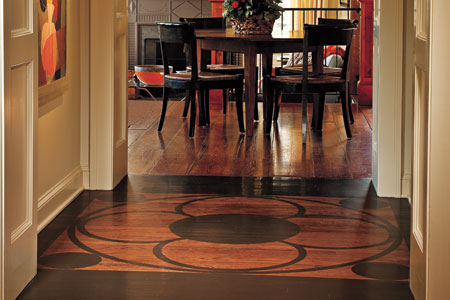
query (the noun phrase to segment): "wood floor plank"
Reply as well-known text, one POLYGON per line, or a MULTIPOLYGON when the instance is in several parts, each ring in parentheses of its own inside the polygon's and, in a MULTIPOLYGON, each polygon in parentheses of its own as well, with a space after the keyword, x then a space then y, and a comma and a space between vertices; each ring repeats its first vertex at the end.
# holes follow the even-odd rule
POLYGON ((227 114, 225 115, 221 114, 220 106, 216 105, 211 105, 211 123, 209 130, 208 136, 203 144, 203 148, 194 165, 189 172, 189 175, 195 175, 230 176, 232 171, 236 155, 241 145, 245 135, 240 134, 234 105, 229 105, 227 114))
POLYGON ((145 133, 145 129, 128 129, 128 145, 129 147, 135 142, 145 133))
POLYGON ((161 111, 161 101, 133 100, 129 100, 128 103, 129 129, 147 129, 156 122, 158 122, 161 111))
POLYGON ((362 112, 368 123, 371 128, 373 127, 372 107, 368 106, 360 106, 359 108, 361 112, 362 112))
MULTIPOLYGON (((230 102, 227 115, 222 115, 222 107, 220 103, 211 103, 211 123, 209 127, 196 127, 196 133, 193 139, 188 138, 188 119, 180 118, 184 102, 170 101, 163 132, 158 136, 156 129, 159 118, 161 102, 147 101, 130 101, 129 156, 129 173, 134 174, 173 175, 195 175, 254 176, 261 177, 284 176, 306 178, 320 177, 327 178, 366 178, 371 176, 371 142, 372 130, 364 113, 358 110, 354 112, 355 123, 351 126, 353 138, 347 139, 343 123, 340 103, 327 103, 325 107, 323 127, 322 131, 312 131, 308 127, 308 142, 302 146, 301 135, 301 103, 282 103, 278 122, 274 125, 270 136, 264 136, 262 125, 262 103, 259 103, 260 121, 254 123, 254 136, 242 138, 239 133, 234 102, 230 102), (336 157, 334 164, 332 158, 336 157)), ((308 125, 311 120, 313 108, 309 103, 308 108, 308 125)), ((365 109, 366 113, 370 113, 370 109, 365 109)))
POLYGON ((160 159, 149 173, 151 175, 184 175, 188 173, 193 164, 200 152, 207 136, 205 128, 197 128, 195 138, 189 138, 189 132, 187 122, 174 138, 167 150, 161 155, 160 159))
POLYGON ((184 125, 184 123, 187 121, 181 118, 182 110, 182 106, 169 102, 164 125, 162 132, 158 133, 157 128, 159 122, 156 122, 146 130, 144 134, 134 143, 133 143, 129 149, 128 162, 128 169, 130 174, 147 174, 155 165, 157 163, 164 152, 170 144, 173 138, 184 125))

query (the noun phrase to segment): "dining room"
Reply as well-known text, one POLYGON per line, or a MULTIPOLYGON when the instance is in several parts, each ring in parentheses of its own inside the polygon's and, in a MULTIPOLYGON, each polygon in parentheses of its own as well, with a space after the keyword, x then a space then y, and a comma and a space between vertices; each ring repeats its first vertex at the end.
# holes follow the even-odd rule
MULTIPOLYGON (((370 178, 372 174, 372 116, 371 95, 367 97, 364 75, 371 66, 361 60, 361 47, 366 50, 370 45, 360 44, 360 31, 357 27, 353 39, 353 50, 349 58, 348 94, 353 120, 351 127, 352 137, 348 139, 343 120, 340 93, 330 92, 326 94, 321 127, 318 131, 307 125, 306 142, 302 144, 303 134, 301 93, 283 93, 279 98, 279 116, 269 133, 265 132, 264 83, 265 74, 263 57, 270 57, 270 75, 297 66, 302 62, 294 52, 301 52, 301 48, 291 41, 292 49, 285 48, 290 43, 277 40, 271 45, 284 45, 285 49, 272 50, 270 55, 257 54, 253 63, 242 53, 247 46, 240 39, 241 49, 226 52, 214 51, 204 54, 207 60, 206 64, 227 61, 244 68, 246 62, 256 64, 256 72, 250 72, 245 82, 256 82, 256 89, 246 88, 243 93, 256 91, 251 95, 243 95, 257 100, 252 101, 257 108, 252 116, 249 112, 251 103, 245 102, 246 136, 239 133, 236 112, 235 93, 229 89, 225 97, 221 90, 211 90, 209 103, 210 123, 195 127, 195 136, 189 138, 189 118, 186 118, 185 93, 181 90, 174 91, 169 98, 164 129, 157 132, 162 106, 162 88, 129 89, 128 114, 128 170, 130 174, 153 175, 184 175, 286 177, 309 178, 370 178), (358 97, 359 89, 362 95, 358 97)), ((317 23, 319 19, 340 19, 360 22, 361 9, 337 3, 333 9, 323 3, 302 9, 290 7, 291 1, 283 1, 284 13, 274 24, 274 31, 278 33, 297 31, 302 34, 303 23, 317 23)), ((129 57, 130 74, 141 86, 145 85, 134 72, 135 65, 162 64, 159 51, 154 51, 153 58, 150 50, 159 47, 156 22, 150 25, 132 21, 136 34, 130 31, 129 57)), ((180 18, 222 16, 214 2, 205 1, 179 3, 170 6, 172 10, 170 14, 153 18, 179 22, 180 18)), ((342 50, 341 46, 325 53, 324 61, 333 64, 336 57, 342 60, 336 49, 342 50)), ((314 97, 311 93, 308 102, 307 122, 312 122, 314 107, 314 97)), ((141 3, 134 13, 138 16, 145 13, 141 3)), ((173 50, 183 57, 182 47, 173 50)), ((175 66, 176 72, 187 66, 175 66)), ((372 56, 363 55, 365 61, 370 60, 372 56)), ((218 40, 212 40, 213 47, 218 44, 218 40)), ((269 42, 261 41, 258 47, 269 42)), ((130 20, 138 20, 131 15, 130 20)), ((200 112, 196 118, 202 118, 200 112)), ((202 122, 197 119, 197 126, 202 122)))

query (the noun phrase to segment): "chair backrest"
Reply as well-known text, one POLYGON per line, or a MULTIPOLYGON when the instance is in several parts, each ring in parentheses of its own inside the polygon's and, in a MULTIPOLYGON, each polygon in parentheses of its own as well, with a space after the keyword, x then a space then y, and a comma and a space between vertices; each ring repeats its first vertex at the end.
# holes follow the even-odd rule
MULTIPOLYGON (((185 18, 181 17, 178 21, 185 23, 190 23, 194 24, 195 29, 226 29, 226 21, 224 18, 220 17, 193 18, 185 18)), ((224 64, 229 63, 233 63, 233 53, 229 52, 222 51, 223 55, 222 58, 224 64)), ((209 51, 208 54, 204 53, 203 55, 206 55, 206 61, 210 61, 211 57, 211 51, 209 51)))
MULTIPOLYGON (((195 29, 193 24, 187 23, 173 23, 165 22, 163 23, 158 23, 159 27, 161 50, 162 57, 164 68, 164 73, 165 75, 169 74, 169 66, 170 54, 166 46, 168 44, 184 44, 186 50, 186 61, 191 61, 193 66, 197 66, 197 49, 196 44, 195 29)), ((198 75, 197 68, 192 68, 191 76, 192 80, 197 79, 198 75)))
POLYGON ((319 18, 318 20, 318 24, 321 25, 325 25, 341 27, 345 27, 350 28, 355 27, 358 25, 359 21, 355 19, 356 20, 342 19, 335 19, 323 18, 319 18))
POLYGON ((182 17, 178 20, 182 23, 190 23, 194 24, 195 29, 215 29, 226 28, 225 18, 219 17, 198 18, 184 18, 182 17))
MULTIPOLYGON (((341 78, 345 79, 347 74, 349 59, 349 55, 351 47, 353 33, 355 29, 355 26, 349 27, 343 27, 328 25, 305 25, 304 30, 304 34, 303 53, 311 52, 312 48, 317 47, 322 47, 327 45, 344 46, 346 50, 345 52, 344 61, 342 69, 341 78)), ((307 80, 308 72, 307 60, 303 60, 303 81, 307 80)))

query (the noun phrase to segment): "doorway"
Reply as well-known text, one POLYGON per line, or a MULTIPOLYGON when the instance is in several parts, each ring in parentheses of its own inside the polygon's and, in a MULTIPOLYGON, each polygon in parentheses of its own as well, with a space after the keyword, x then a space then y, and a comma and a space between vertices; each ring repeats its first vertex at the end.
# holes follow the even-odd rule
MULTIPOLYGON (((372 178, 372 112, 371 107, 352 105, 355 112, 354 136, 352 140, 347 140, 343 125, 340 104, 332 103, 326 105, 324 125, 321 132, 308 131, 308 142, 306 146, 302 146, 298 120, 300 108, 298 103, 283 103, 279 120, 270 137, 263 137, 262 121, 255 122, 255 135, 251 138, 240 136, 237 127, 234 104, 231 100, 227 114, 222 114, 221 93, 211 93, 211 125, 207 127, 197 127, 196 137, 191 140, 186 136, 188 119, 182 119, 184 92, 172 97, 169 107, 164 129, 159 135, 156 130, 161 108, 161 102, 155 100, 145 92, 141 92, 142 99, 128 101, 128 152, 128 170, 129 174, 154 175, 199 175, 238 176, 318 178, 372 178)), ((147 56, 155 45, 149 42, 157 40, 157 27, 154 23, 145 24, 133 20, 145 19, 145 12, 135 9, 130 12, 130 26, 129 67, 132 74, 134 66, 157 60, 147 56)), ((194 16, 209 16, 210 12, 205 6, 205 1, 198 1, 197 11, 184 11, 182 16, 178 6, 170 13, 159 18, 168 18, 174 21, 188 13, 194 16)), ((160 99, 161 91, 149 90, 156 99, 160 99)), ((262 104, 259 103, 259 120, 263 120, 262 111, 262 104)), ((131 97, 135 98, 135 91, 131 90, 131 97)), ((285 20, 291 19, 287 14, 285 20)))

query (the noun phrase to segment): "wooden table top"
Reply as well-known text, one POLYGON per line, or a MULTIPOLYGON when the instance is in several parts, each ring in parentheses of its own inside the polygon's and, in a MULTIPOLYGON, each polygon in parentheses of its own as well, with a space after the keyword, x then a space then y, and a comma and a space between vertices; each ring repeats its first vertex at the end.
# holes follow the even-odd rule
POLYGON ((236 34, 233 29, 229 28, 225 29, 196 29, 196 37, 200 39, 236 39, 248 41, 263 42, 271 42, 275 41, 277 42, 297 40, 302 41, 303 39, 303 32, 297 30, 291 31, 293 30, 274 30, 271 35, 256 35, 236 34))

